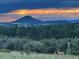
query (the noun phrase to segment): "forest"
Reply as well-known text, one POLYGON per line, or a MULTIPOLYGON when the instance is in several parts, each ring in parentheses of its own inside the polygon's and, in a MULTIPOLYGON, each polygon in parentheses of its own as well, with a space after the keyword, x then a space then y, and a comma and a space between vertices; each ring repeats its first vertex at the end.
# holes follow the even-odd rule
POLYGON ((51 25, 31 25, 25 26, 21 25, 17 25, 10 27, 0 26, 0 51, 3 52, 8 51, 6 52, 13 51, 22 51, 28 53, 34 53, 32 52, 39 53, 49 53, 47 54, 52 53, 52 54, 56 52, 58 51, 56 50, 58 50, 65 53, 65 54, 69 53, 70 54, 79 55, 79 24, 75 23, 77 24, 73 23, 74 24, 70 23, 72 24, 67 24, 51 25), (70 42, 70 48, 69 46, 70 51, 68 53, 68 42, 70 42))

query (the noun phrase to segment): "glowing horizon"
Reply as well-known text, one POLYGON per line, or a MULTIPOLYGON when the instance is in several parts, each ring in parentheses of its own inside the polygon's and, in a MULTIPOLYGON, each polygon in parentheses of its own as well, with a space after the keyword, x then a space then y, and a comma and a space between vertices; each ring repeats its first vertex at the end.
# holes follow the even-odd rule
POLYGON ((27 9, 15 10, 8 13, 15 14, 27 15, 32 14, 54 14, 67 13, 73 13, 71 14, 75 13, 79 13, 79 8, 75 8, 67 9, 57 9, 54 8, 50 9, 35 9, 29 10, 27 9))
MULTIPOLYGON (((71 9, 55 9, 55 8, 50 8, 50 9, 31 9, 31 10, 27 10, 27 9, 16 10, 6 13, 7 15, 0 15, 0 21, 3 21, 4 22, 4 21, 10 22, 11 21, 17 20, 18 18, 21 18, 19 16, 18 17, 15 16, 14 18, 14 15, 26 16, 25 15, 34 15, 35 14, 35 15, 41 15, 44 16, 44 15, 52 15, 53 16, 56 15, 56 16, 68 17, 68 18, 79 18, 79 8, 71 8, 71 9), (10 16, 10 14, 12 15, 13 14, 13 16, 10 16), (9 16, 8 15, 9 15, 9 16), (2 20, 3 19, 3 20, 2 20)), ((35 18, 38 18, 37 16, 34 16, 35 18)))
POLYGON ((54 15, 59 15, 69 17, 78 17, 79 15, 79 8, 75 8, 67 9, 58 9, 52 8, 50 9, 38 9, 26 10, 28 9, 15 10, 8 13, 12 14, 25 15, 29 15, 33 14, 42 15, 46 14, 51 15, 49 14, 54 15))

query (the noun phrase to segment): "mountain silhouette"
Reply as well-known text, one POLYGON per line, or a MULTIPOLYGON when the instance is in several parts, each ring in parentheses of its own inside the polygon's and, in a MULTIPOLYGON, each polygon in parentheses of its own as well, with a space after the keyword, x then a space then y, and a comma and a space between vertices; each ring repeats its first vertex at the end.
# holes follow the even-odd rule
POLYGON ((29 25, 34 24, 42 24, 42 21, 34 18, 30 16, 25 16, 17 20, 12 22, 12 23, 16 23, 29 25))
POLYGON ((9 27, 14 26, 17 24, 22 25, 52 25, 56 24, 54 25, 59 24, 66 24, 75 23, 79 23, 79 22, 78 18, 76 21, 76 19, 72 20, 65 19, 61 20, 57 20, 49 21, 44 21, 37 19, 36 19, 31 16, 25 16, 15 21, 11 22, 0 22, 0 26, 4 26, 8 27, 9 25, 9 27))
POLYGON ((42 21, 34 18, 30 16, 25 16, 17 20, 12 22, 12 23, 17 24, 23 24, 27 25, 38 24, 42 25, 45 24, 59 24, 70 23, 68 21, 64 20, 60 20, 48 21, 42 21))
POLYGON ((70 23, 68 21, 64 20, 58 20, 54 21, 44 21, 44 24, 52 24, 50 25, 55 24, 65 24, 70 23))

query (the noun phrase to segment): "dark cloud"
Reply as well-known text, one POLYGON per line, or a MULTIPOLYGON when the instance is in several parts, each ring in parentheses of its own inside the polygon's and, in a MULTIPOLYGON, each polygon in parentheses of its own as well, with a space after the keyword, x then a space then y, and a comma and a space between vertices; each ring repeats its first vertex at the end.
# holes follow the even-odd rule
POLYGON ((68 8, 79 7, 79 1, 77 0, 0 0, 0 9, 1 11, 0 12, 7 12, 12 10, 21 9, 31 9, 44 8, 68 8))

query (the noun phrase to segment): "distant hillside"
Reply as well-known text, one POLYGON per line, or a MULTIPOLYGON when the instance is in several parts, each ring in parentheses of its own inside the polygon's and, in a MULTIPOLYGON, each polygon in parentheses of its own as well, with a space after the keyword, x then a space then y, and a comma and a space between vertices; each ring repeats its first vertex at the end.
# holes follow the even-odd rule
POLYGON ((12 23, 17 24, 23 24, 27 25, 38 24, 42 24, 40 25, 47 24, 60 24, 69 23, 69 22, 65 20, 61 20, 51 21, 42 21, 34 18, 30 16, 25 16, 17 20, 12 22, 12 23))
POLYGON ((45 24, 65 24, 70 23, 68 21, 64 20, 57 20, 55 21, 44 21, 45 24))
POLYGON ((25 16, 17 20, 12 22, 12 23, 16 23, 29 25, 34 24, 42 24, 42 21, 41 21, 30 16, 25 16))
MULTIPOLYGON (((31 16, 25 16, 15 21, 11 22, 0 22, 0 26, 5 26, 9 27, 14 26, 17 24, 22 25, 52 25, 61 24, 65 24, 76 23, 74 24, 78 23, 79 23, 79 22, 78 18, 76 21, 76 19, 72 20, 65 19, 61 20, 57 20, 47 21, 43 21, 39 19, 34 18, 31 16)), ((52 17, 52 19, 53 19, 53 18, 52 17)))

